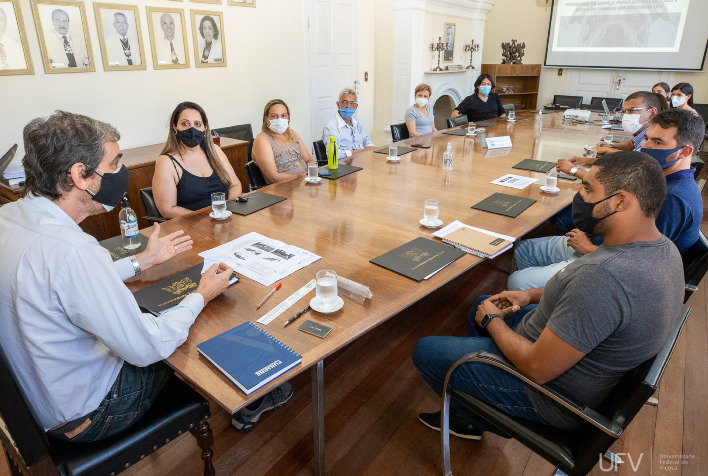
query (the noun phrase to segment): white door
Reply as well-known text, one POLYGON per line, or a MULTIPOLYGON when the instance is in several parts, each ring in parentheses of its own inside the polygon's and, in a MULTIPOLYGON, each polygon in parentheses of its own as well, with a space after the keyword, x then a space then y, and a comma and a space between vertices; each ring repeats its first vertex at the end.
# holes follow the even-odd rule
POLYGON ((359 9, 357 0, 308 0, 307 18, 309 29, 307 50, 309 54, 309 62, 310 132, 310 141, 321 140, 323 127, 336 111, 336 103, 339 91, 345 87, 357 88, 355 82, 357 75, 358 44, 356 40, 359 9))
POLYGON ((603 97, 624 98, 635 91, 650 91, 653 85, 659 82, 666 82, 672 85, 673 73, 662 71, 607 70, 601 69, 573 69, 569 72, 566 84, 566 94, 571 95, 583 96, 583 103, 589 103, 592 97, 603 97))

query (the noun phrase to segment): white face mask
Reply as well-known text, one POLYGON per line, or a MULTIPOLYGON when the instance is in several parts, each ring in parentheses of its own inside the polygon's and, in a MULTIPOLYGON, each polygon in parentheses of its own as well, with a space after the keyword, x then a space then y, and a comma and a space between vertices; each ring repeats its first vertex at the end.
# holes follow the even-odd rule
POLYGON ((429 101, 428 100, 427 98, 421 97, 416 97, 415 101, 418 106, 423 107, 427 106, 429 101))
POLYGON ((289 124, 289 120, 284 118, 274 119, 269 121, 269 126, 272 131, 278 134, 283 134, 288 128, 289 124))
POLYGON ((640 121, 641 114, 624 114, 622 120, 622 127, 625 132, 632 134, 634 134, 640 130, 643 125, 640 121))
POLYGON ((671 100, 673 107, 677 108, 682 106, 686 103, 687 97, 685 96, 672 96, 671 100))

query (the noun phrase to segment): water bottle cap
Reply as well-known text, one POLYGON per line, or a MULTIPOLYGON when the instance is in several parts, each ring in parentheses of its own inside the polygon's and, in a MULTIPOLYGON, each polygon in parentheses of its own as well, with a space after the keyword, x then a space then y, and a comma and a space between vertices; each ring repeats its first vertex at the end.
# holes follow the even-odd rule
POLYGON ((127 194, 126 194, 122 197, 121 202, 121 208, 130 208, 129 201, 127 194))

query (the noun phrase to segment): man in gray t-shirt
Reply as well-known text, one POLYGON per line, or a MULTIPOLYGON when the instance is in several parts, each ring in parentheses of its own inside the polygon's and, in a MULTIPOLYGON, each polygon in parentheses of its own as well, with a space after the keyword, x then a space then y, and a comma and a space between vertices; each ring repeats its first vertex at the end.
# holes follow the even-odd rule
MULTIPOLYGON (((665 343, 681 307, 683 295, 683 273, 680 255, 673 243, 659 232, 654 223, 667 191, 661 168, 655 160, 635 152, 618 152, 611 158, 599 158, 583 180, 584 187, 573 200, 573 211, 579 230, 604 236, 604 243, 598 250, 575 261, 557 273, 544 288, 521 291, 507 291, 478 301, 470 313, 470 337, 426 337, 419 342, 413 356, 414 363, 430 386, 440 395, 445 376, 451 365, 464 355, 481 350, 503 355, 527 377, 539 384, 549 384, 561 393, 596 408, 625 373, 655 355, 665 343)), ((502 409, 510 415, 564 428, 579 427, 579 422, 571 414, 506 372, 486 364, 470 363, 458 367, 451 382, 452 386, 502 409)), ((478 439, 483 431, 495 431, 494 427, 454 404, 451 412, 460 416, 451 419, 451 430, 460 436, 478 439)), ((439 414, 420 414, 421 422, 433 428, 439 428, 439 414)))

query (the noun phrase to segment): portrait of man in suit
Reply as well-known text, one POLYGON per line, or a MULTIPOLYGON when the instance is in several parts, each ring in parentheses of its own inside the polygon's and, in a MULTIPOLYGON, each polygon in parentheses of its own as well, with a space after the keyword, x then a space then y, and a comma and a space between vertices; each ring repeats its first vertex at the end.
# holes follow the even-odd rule
POLYGON ((447 23, 445 25, 445 39, 446 47, 443 53, 443 61, 448 62, 453 62, 454 53, 455 25, 447 23))
POLYGON ((109 67, 124 66, 138 66, 143 64, 142 47, 140 40, 139 20, 136 11, 128 9, 121 10, 97 7, 101 21, 104 49, 104 64, 109 67))
POLYGON ((162 66, 183 65, 187 65, 186 53, 184 45, 184 33, 181 12, 152 11, 150 21, 152 22, 153 42, 156 58, 156 67, 162 66))
POLYGON ((0 70, 6 70, 27 69, 27 63, 21 43, 18 22, 11 2, 0 1, 0 70))
POLYGON ((89 48, 85 34, 83 11, 79 6, 48 3, 36 3, 39 18, 38 27, 41 28, 44 41, 43 49, 46 54, 46 61, 50 68, 71 68, 92 66, 88 53, 89 48))

